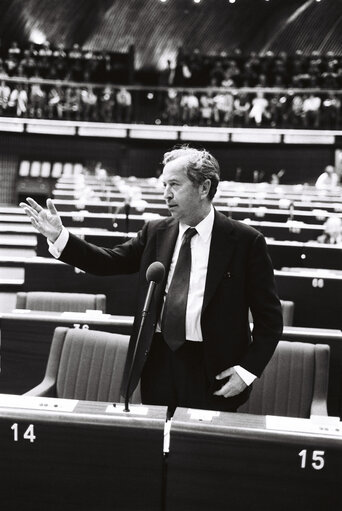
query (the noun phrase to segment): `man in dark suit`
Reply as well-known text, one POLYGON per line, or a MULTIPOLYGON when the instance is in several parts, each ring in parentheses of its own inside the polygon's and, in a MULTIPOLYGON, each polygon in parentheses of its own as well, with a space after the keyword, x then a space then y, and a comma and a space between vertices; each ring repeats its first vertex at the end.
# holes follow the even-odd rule
MULTIPOLYGON (((272 265, 263 236, 253 228, 228 218, 214 209, 212 203, 219 181, 219 166, 215 158, 205 150, 199 150, 183 146, 164 154, 164 168, 161 178, 164 185, 164 195, 171 217, 147 222, 134 239, 111 249, 94 246, 69 233, 63 226, 52 201, 48 198, 46 211, 30 198, 22 206, 39 232, 48 238, 51 253, 65 262, 94 274, 107 275, 139 272, 139 291, 137 311, 126 362, 123 387, 125 391, 140 322, 140 315, 147 291, 146 270, 153 261, 160 261, 166 267, 165 277, 157 287, 137 350, 130 388, 131 393, 140 379, 143 403, 169 406, 171 412, 177 406, 230 411, 235 411, 248 397, 250 385, 260 375, 271 357, 282 332, 282 311, 275 287, 272 265), (176 264, 181 255, 188 228, 192 228, 192 238, 187 240, 191 256, 191 268, 189 284, 185 284, 187 277, 182 276, 186 292, 185 317, 167 319, 180 307, 172 299, 174 282, 179 278, 179 269, 176 264), (249 308, 252 314, 254 326, 251 333, 248 319, 249 308), (176 345, 169 344, 170 330, 174 333, 176 345)), ((182 284, 175 293, 181 302, 182 284)))

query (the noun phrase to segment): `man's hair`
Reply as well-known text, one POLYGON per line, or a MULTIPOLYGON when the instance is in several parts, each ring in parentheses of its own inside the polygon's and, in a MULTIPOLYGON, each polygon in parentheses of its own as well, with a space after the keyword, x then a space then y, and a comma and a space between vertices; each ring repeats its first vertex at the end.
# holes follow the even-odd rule
POLYGON ((171 151, 164 153, 163 164, 164 165, 169 162, 180 158, 184 159, 184 165, 188 178, 195 184, 199 185, 207 179, 210 179, 211 185, 208 195, 208 200, 212 200, 217 190, 218 184, 220 180, 220 168, 217 160, 206 149, 198 149, 190 147, 186 145, 173 148, 171 151))

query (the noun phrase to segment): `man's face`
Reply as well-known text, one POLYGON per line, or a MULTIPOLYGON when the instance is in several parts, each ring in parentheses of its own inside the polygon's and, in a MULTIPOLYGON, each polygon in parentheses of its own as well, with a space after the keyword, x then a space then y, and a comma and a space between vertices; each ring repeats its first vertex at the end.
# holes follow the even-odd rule
POLYGON ((206 215, 210 206, 203 189, 203 185, 198 186, 187 177, 185 166, 186 158, 180 158, 166 164, 163 170, 162 179, 164 186, 164 198, 171 214, 174 218, 188 225, 193 226, 200 222, 206 215))

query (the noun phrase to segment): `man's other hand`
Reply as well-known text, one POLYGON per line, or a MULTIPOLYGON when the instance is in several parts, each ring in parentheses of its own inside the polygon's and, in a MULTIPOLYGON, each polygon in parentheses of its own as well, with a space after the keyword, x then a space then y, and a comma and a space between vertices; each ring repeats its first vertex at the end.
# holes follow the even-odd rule
POLYGON ((247 385, 232 366, 222 372, 216 376, 217 381, 218 380, 229 378, 229 379, 218 391, 214 392, 214 395, 221 396, 227 398, 235 396, 239 394, 246 389, 247 385))
POLYGON ((27 202, 21 202, 19 205, 25 212, 30 219, 32 224, 36 230, 45 236, 50 242, 54 243, 61 233, 63 226, 59 215, 51 199, 47 199, 46 203, 47 209, 43 209, 34 199, 27 197, 27 202))

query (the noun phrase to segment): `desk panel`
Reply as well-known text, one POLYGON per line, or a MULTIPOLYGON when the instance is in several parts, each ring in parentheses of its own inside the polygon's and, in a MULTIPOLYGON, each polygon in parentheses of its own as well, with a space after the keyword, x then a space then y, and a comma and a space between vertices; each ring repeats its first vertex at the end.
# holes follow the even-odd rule
POLYGON ((70 412, 63 411, 63 400, 22 397, 19 402, 16 396, 17 408, 0 406, 0 439, 1 507, 7 511, 17 511, 21 509, 31 511, 117 511, 161 511, 162 473, 162 456, 164 425, 166 409, 162 407, 135 407, 141 413, 119 413, 108 403, 92 403, 84 401, 71 401, 75 408, 70 412), (114 410, 109 413, 108 406, 114 410), (28 401, 33 404, 29 409, 28 401))
POLYGON ((341 314, 342 306, 342 277, 332 276, 327 272, 321 271, 303 272, 277 271, 276 269, 275 274, 276 283, 279 295, 282 300, 290 300, 295 302, 293 324, 294 326, 336 329, 342 329, 342 318, 341 314))
POLYGON ((24 263, 25 273, 25 281, 22 291, 55 291, 64 292, 95 293, 104 293, 107 298, 107 313, 117 315, 132 315, 135 311, 137 291, 138 289, 138 274, 111 276, 97 276, 85 273, 73 267, 52 258, 38 258, 26 259, 24 263))
POLYGON ((310 427, 310 421, 298 419, 290 423, 302 424, 302 431, 290 430, 276 429, 267 418, 260 416, 222 413, 210 418, 210 414, 203 414, 201 419, 197 413, 178 408, 172 421, 170 440, 170 453, 168 462, 166 502, 166 511, 188 511, 192 509, 199 511, 217 510, 252 511, 310 511, 323 511, 329 509, 341 509, 342 498, 339 486, 342 473, 341 457, 342 453, 342 429, 340 423, 331 425, 329 434, 323 434, 324 427, 310 427))

